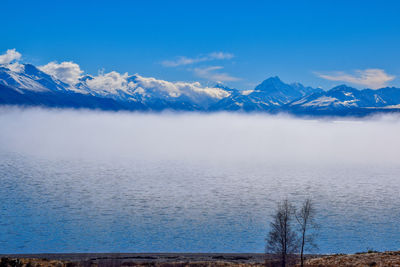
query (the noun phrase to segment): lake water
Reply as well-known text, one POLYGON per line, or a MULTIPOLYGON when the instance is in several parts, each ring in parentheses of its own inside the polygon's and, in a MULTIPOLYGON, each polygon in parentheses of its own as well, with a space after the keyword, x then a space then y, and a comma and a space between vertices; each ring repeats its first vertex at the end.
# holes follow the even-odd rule
POLYGON ((400 162, 399 119, 391 117, 370 119, 365 121, 353 120, 341 121, 335 120, 319 121, 257 115, 190 115, 165 114, 157 115, 106 113, 77 111, 2 109, 0 116, 0 253, 79 252, 263 252, 271 215, 278 201, 288 197, 295 205, 311 195, 317 207, 317 220, 320 226, 317 242, 321 253, 357 252, 369 249, 382 250, 398 250, 400 246, 400 162))

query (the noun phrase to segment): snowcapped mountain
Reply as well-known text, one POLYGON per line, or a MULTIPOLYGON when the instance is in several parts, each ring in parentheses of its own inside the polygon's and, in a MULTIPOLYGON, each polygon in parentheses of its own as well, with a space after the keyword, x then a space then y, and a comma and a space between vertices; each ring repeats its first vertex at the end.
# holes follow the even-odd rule
POLYGON ((182 82, 171 82, 150 78, 143 77, 137 74, 130 76, 126 74, 121 74, 114 72, 97 76, 98 77, 86 76, 82 77, 74 87, 86 92, 93 96, 110 98, 120 102, 133 103, 141 103, 149 108, 149 110, 162 110, 166 109, 181 110, 205 110, 211 105, 223 98, 229 96, 231 92, 218 87, 203 87, 197 82, 192 83, 182 82))
POLYGON ((256 86, 254 90, 241 90, 231 89, 231 95, 221 100, 211 107, 211 110, 230 110, 259 111, 275 111, 291 101, 311 93, 323 91, 320 89, 316 89, 309 87, 305 87, 299 83, 293 84, 287 84, 281 81, 279 77, 275 76, 267 79, 257 86, 256 86))
POLYGON ((227 87, 221 84, 206 87, 197 82, 171 82, 158 79, 112 72, 95 76, 85 75, 74 80, 73 84, 61 80, 43 71, 43 67, 38 68, 30 64, 13 63, 0 65, 0 104, 13 105, 27 105, 56 107, 85 108, 109 110, 129 110, 152 111, 170 110, 183 111, 250 111, 275 113, 282 111, 296 114, 319 115, 364 115, 373 112, 400 111, 400 89, 391 87, 375 90, 369 89, 359 90, 343 85, 338 86, 328 91, 304 86, 298 83, 286 84, 277 77, 268 78, 252 90, 240 90, 227 87))
POLYGON ((0 66, 0 84, 11 87, 15 88, 19 93, 23 93, 27 91, 40 92, 62 91, 66 91, 69 86, 66 84, 41 71, 34 66, 30 64, 20 64, 18 71, 12 70, 3 66, 0 66))
POLYGON ((400 88, 388 87, 376 90, 368 89, 360 90, 344 85, 340 85, 326 92, 320 92, 311 94, 292 102, 288 105, 291 110, 298 111, 341 111, 367 109, 380 109, 384 108, 389 109, 393 108, 392 106, 400 104, 400 88))
POLYGON ((282 82, 279 77, 275 76, 265 80, 262 83, 255 87, 254 91, 247 95, 255 99, 259 99, 263 101, 267 100, 271 105, 275 105, 280 106, 288 103, 293 100, 304 96, 314 92, 320 92, 322 89, 316 89, 309 87, 305 87, 299 83, 291 84, 287 84, 282 82))
POLYGON ((42 71, 30 64, 19 64, 20 66, 16 69, 11 68, 7 65, 0 66, 0 104, 11 105, 19 105, 57 107, 86 108, 110 110, 117 110, 121 109, 134 110, 142 110, 146 109, 141 104, 137 105, 127 105, 120 103, 108 98, 102 98, 92 95, 88 92, 67 84, 42 71))
MULTIPOLYGON (((112 103, 111 109, 146 110, 155 110, 155 111, 167 109, 178 110, 205 110, 211 105, 223 98, 230 95, 230 92, 217 87, 202 87, 199 83, 171 82, 150 78, 146 78, 139 75, 128 76, 126 73, 122 75, 116 72, 112 72, 94 77, 89 75, 81 76, 76 84, 67 84, 44 72, 32 65, 28 64, 22 64, 18 70, 13 70, 7 66, 0 66, 0 85, 3 85, 0 94, 0 103, 7 104, 14 104, 19 99, 18 104, 39 104, 47 106, 68 106, 63 100, 64 99, 71 101, 71 97, 81 103, 79 107, 83 106, 81 99, 103 102, 112 103), (44 95, 49 101, 43 101, 44 95), (30 101, 25 100, 29 95, 30 101), (37 94, 36 101, 33 94, 37 94), (15 92, 19 94, 14 95, 15 92)), ((75 107, 73 102, 69 106, 75 107)), ((103 108, 102 104, 98 108, 103 108)))

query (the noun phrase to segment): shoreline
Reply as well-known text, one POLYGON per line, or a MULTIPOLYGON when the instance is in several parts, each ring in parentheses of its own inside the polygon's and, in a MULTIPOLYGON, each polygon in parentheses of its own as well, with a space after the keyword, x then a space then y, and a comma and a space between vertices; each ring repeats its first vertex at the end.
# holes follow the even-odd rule
MULTIPOLYGON (((42 259, 75 262, 90 261, 96 263, 103 261, 119 261, 135 263, 159 263, 182 262, 229 262, 236 263, 257 264, 264 263, 267 255, 263 253, 35 253, 33 254, 0 254, 0 258, 27 259, 42 259)), ((274 256, 270 255, 271 259, 274 256)))
MULTIPOLYGON (((35 254, 0 254, 1 262, 2 266, 14 267, 100 267, 141 266, 170 267, 202 267, 215 266, 219 267, 234 266, 240 267, 279 266, 279 261, 275 255, 260 253, 37 253, 35 254)), ((322 266, 327 267, 345 266, 358 267, 373 266, 377 267, 400 266, 400 251, 394 251, 378 252, 373 251, 351 254, 335 254, 331 255, 313 254, 306 255, 305 266, 314 267, 318 267, 322 266)), ((298 259, 296 264, 293 257, 291 266, 299 266, 298 259)))

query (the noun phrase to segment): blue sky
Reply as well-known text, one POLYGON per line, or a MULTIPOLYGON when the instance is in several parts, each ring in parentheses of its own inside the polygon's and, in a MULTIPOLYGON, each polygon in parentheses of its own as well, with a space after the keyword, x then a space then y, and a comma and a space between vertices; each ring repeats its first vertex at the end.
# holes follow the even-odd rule
POLYGON ((335 85, 345 83, 361 88, 385 85, 400 86, 400 34, 400 1, 150 1, 29 1, 3 0, 1 4, 2 14, 0 18, 2 29, 0 45, 0 54, 13 47, 22 54, 22 61, 40 65, 53 61, 72 61, 79 64, 81 69, 90 74, 97 74, 99 70, 124 72, 173 81, 200 81, 207 85, 219 80, 230 86, 242 89, 250 89, 267 77, 278 75, 284 82, 300 82, 306 85, 328 89, 335 85))

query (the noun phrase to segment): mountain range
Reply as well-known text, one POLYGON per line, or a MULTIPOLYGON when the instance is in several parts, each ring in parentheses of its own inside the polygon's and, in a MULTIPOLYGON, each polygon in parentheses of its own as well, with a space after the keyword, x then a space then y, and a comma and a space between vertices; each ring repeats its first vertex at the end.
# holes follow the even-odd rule
POLYGON ((143 77, 139 75, 122 75, 112 72, 100 77, 87 75, 80 77, 76 83, 72 84, 66 83, 30 64, 20 64, 17 70, 6 65, 0 65, 0 105, 42 106, 47 107, 72 108, 82 108, 106 110, 153 111, 171 110, 176 111, 188 111, 215 112, 219 111, 285 113, 304 115, 362 116, 378 112, 400 112, 400 88, 388 87, 375 90, 369 89, 360 90, 344 85, 337 86, 327 91, 318 88, 306 87, 299 83, 288 84, 281 81, 279 77, 271 77, 265 80, 252 90, 240 90, 226 87, 220 83, 210 87, 202 87, 200 83, 172 82, 143 77))

